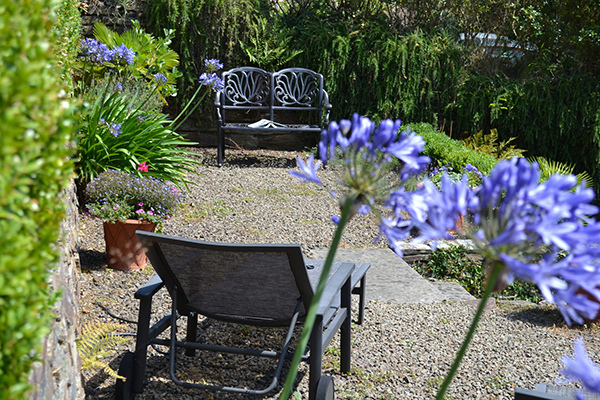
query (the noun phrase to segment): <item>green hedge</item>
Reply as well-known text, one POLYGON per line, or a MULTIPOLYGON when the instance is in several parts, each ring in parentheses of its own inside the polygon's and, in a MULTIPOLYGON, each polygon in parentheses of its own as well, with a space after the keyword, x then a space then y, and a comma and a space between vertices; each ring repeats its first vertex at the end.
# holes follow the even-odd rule
POLYGON ((600 194, 600 80, 596 77, 585 75, 563 76, 544 79, 529 78, 521 80, 511 79, 501 75, 490 77, 479 75, 473 75, 466 80, 459 90, 453 117, 456 131, 473 133, 483 129, 497 129, 500 141, 516 136, 515 146, 528 151, 526 156, 541 156, 554 160, 575 165, 575 173, 586 171, 593 177, 596 192, 600 194))
POLYGON ((485 175, 489 174, 498 161, 492 156, 475 150, 467 149, 462 142, 451 138, 431 125, 426 123, 420 123, 407 125, 424 138, 426 144, 423 153, 439 163, 442 166, 451 166, 455 171, 462 172, 467 163, 474 166, 485 175))
POLYGON ((72 176, 73 167, 69 161, 73 127, 67 117, 73 110, 64 99, 58 98, 62 88, 54 50, 55 2, 51 0, 3 0, 0 17, 0 119, 0 226, 0 324, 0 399, 25 399, 28 386, 28 375, 44 334, 48 332, 52 316, 50 310, 52 303, 48 282, 48 270, 59 260, 55 245, 57 239, 59 226, 64 214, 64 204, 59 200, 61 192, 72 176))
POLYGON ((338 20, 334 14, 328 19, 312 16, 292 30, 291 49, 304 51, 287 65, 313 69, 322 73, 333 105, 332 119, 346 118, 356 112, 377 119, 389 118, 394 119, 400 118, 405 121, 437 123, 448 104, 453 102, 460 80, 462 53, 454 38, 444 33, 428 34, 420 32, 404 35, 394 34, 382 20, 374 19, 363 24, 338 20))
MULTIPOLYGON (((194 91, 197 86, 199 76, 206 70, 204 63, 205 59, 219 59, 225 66, 225 70, 249 63, 239 43, 248 43, 247 37, 251 34, 248 27, 252 25, 252 17, 258 10, 258 0, 155 0, 148 3, 148 28, 156 37, 164 37, 164 29, 172 29, 176 31, 170 48, 179 54, 180 62, 179 67, 183 75, 177 85, 180 91, 177 99, 168 99, 169 102, 183 106, 194 91)), ((207 96, 204 109, 211 109, 214 98, 207 96)))

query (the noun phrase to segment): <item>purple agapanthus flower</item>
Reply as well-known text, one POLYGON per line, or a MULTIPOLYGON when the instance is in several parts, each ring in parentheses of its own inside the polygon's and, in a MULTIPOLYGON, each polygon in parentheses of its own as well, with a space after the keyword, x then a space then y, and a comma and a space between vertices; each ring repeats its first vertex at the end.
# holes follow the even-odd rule
POLYGON ((109 126, 110 133, 116 137, 118 137, 122 132, 121 128, 122 124, 111 123, 109 126))
MULTIPOLYGON (((565 356, 562 357, 562 361, 565 367, 561 372, 564 375, 571 381, 578 381, 582 383, 585 388, 594 393, 600 394, 600 369, 591 359, 586 352, 583 340, 580 336, 574 343, 574 357, 572 358, 565 356)), ((580 391, 577 398, 585 398, 580 391)))
MULTIPOLYGON (((318 150, 321 161, 314 162, 314 156, 310 155, 307 163, 298 158, 298 166, 301 172, 289 171, 294 176, 307 181, 322 184, 316 174, 318 167, 334 159, 339 152, 346 166, 346 184, 350 195, 356 195, 357 201, 350 215, 375 212, 381 219, 381 234, 385 236, 396 251, 401 254, 400 242, 407 238, 413 225, 400 210, 405 211, 405 207, 412 205, 418 209, 418 204, 411 203, 408 197, 403 198, 402 188, 390 195, 390 190, 386 183, 393 160, 399 161, 401 166, 398 178, 401 183, 410 177, 422 171, 429 162, 429 158, 420 154, 425 143, 420 136, 408 131, 400 132, 401 121, 384 120, 378 126, 368 118, 354 114, 351 120, 332 121, 327 129, 323 130, 318 150), (390 210, 394 217, 381 215, 377 205, 390 210)), ((332 219, 335 223, 339 223, 339 218, 335 215, 332 219)), ((417 215, 420 211, 416 210, 413 214, 417 215)), ((466 204, 464 200, 461 204, 466 204)))
POLYGON ((223 64, 217 59, 205 59, 204 61, 205 65, 210 72, 214 72, 219 70, 223 68, 223 64))
POLYGON ((592 191, 577 185, 577 180, 571 176, 555 176, 540 184, 540 174, 537 164, 531 164, 526 159, 514 159, 499 162, 489 176, 483 176, 480 187, 469 189, 464 178, 460 183, 442 179, 441 194, 434 192, 427 180, 421 189, 410 195, 417 199, 422 199, 420 209, 415 206, 407 208, 415 224, 423 232, 417 241, 432 240, 436 234, 441 236, 445 225, 456 215, 464 215, 467 211, 473 215, 474 223, 480 228, 472 237, 480 253, 491 263, 499 263, 505 266, 501 280, 510 283, 514 276, 536 284, 546 300, 557 305, 569 326, 573 322, 582 323, 585 318, 594 318, 598 313, 600 306, 588 296, 600 299, 600 290, 595 289, 600 282, 600 266, 597 260, 600 237, 600 224, 588 215, 597 214, 598 210, 591 202, 594 196, 592 191), (414 210, 422 210, 418 215, 414 210), (589 294, 583 296, 582 290, 589 294))
POLYGON ((319 159, 315 163, 314 155, 310 155, 306 163, 299 157, 297 159, 298 167, 300 168, 300 172, 294 170, 288 171, 291 175, 296 177, 301 180, 305 180, 319 184, 322 184, 316 173, 322 163, 319 159))
POLYGON ((154 80, 158 86, 161 86, 167 83, 168 79, 163 74, 157 73, 153 75, 154 79, 154 80))
POLYGON ((114 56, 113 52, 103 43, 91 38, 85 38, 81 43, 80 48, 86 58, 89 62, 103 65, 106 62, 111 62, 114 56))
POLYGON ((127 47, 125 44, 120 44, 122 45, 116 47, 111 50, 113 54, 113 62, 117 63, 121 62, 127 64, 133 64, 135 56, 135 52, 127 47))
POLYGON ((469 163, 467 163, 464 168, 467 171, 473 173, 479 177, 480 178, 484 177, 483 176, 483 175, 479 170, 478 168, 474 166, 469 163))
POLYGON ((205 86, 209 86, 213 90, 221 93, 224 89, 224 84, 221 78, 215 73, 202 73, 199 78, 199 83, 205 86))

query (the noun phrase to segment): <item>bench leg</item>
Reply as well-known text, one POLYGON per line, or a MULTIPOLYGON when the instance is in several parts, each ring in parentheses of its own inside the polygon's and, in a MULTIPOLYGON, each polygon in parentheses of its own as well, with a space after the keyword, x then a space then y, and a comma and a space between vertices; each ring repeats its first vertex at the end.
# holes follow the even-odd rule
POLYGON ((220 126, 218 127, 217 140, 217 164, 220 168, 221 167, 223 163, 224 153, 224 134, 220 126))
POLYGON ((341 309, 347 311, 346 317, 341 326, 340 333, 340 372, 345 373, 350 372, 351 366, 351 306, 351 292, 352 292, 350 280, 348 280, 342 288, 341 295, 341 309))

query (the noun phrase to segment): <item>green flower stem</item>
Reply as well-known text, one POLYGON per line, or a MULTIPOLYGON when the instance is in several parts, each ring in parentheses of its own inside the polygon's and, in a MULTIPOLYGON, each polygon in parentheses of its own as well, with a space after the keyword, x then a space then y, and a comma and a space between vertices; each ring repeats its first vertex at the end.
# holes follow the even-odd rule
MULTIPOLYGON (((182 118, 172 130, 175 131, 180 127, 197 108, 204 99, 206 95, 210 90, 207 92, 205 92, 203 96, 196 102, 194 106, 184 118, 182 118)), ((204 87, 204 85, 200 85, 195 92, 190 100, 189 100, 184 108, 174 120, 173 123, 174 125, 180 117, 182 117, 191 104, 193 103, 200 90, 204 87)))
POLYGON ((477 327, 479 321, 485 308, 487 301, 490 296, 502 269, 502 264, 494 262, 492 270, 485 288, 485 291, 479 305, 468 332, 454 361, 449 372, 446 377, 439 390, 436 397, 436 400, 443 400, 447 390, 453 379, 464 356, 477 327))
POLYGON ((359 194, 353 194, 348 196, 344 204, 339 222, 333 238, 332 244, 329 251, 312 301, 307 314, 301 336, 281 394, 279 400, 286 400, 290 397, 292 389, 297 373, 299 364, 304 353, 316 318, 316 313, 330 270, 346 224, 350 218, 350 211, 359 194))

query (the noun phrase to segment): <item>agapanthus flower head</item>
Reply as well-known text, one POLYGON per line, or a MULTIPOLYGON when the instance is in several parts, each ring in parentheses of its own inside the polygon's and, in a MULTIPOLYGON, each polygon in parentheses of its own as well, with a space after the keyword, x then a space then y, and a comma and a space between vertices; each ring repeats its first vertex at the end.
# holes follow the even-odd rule
POLYGON ((465 175, 461 181, 454 181, 443 175, 440 190, 436 191, 429 180, 425 180, 423 186, 413 193, 396 195, 396 205, 404 209, 420 232, 417 241, 430 240, 443 237, 453 218, 470 213, 478 230, 471 236, 479 252, 490 265, 502 268, 500 281, 506 283, 495 287, 500 291, 516 277, 536 284, 547 301, 556 304, 569 325, 573 322, 582 323, 585 318, 594 318, 600 309, 598 303, 591 300, 590 296, 600 299, 600 290, 594 288, 600 284, 600 266, 596 259, 600 245, 600 224, 587 213, 596 214, 598 209, 591 204, 594 194, 581 186, 577 187, 577 180, 572 176, 553 176, 545 182, 539 184, 540 174, 537 163, 531 164, 527 160, 516 158, 499 162, 488 176, 483 176, 479 186, 471 190, 465 175))
POLYGON ((217 59, 205 59, 204 62, 206 67, 209 72, 215 72, 223 68, 223 64, 217 59))
POLYGON ((109 125, 109 129, 110 133, 116 137, 117 137, 122 133, 121 126, 122 128, 122 124, 112 123, 110 124, 109 125))
POLYGON ((113 54, 113 63, 133 64, 135 56, 135 52, 131 49, 130 49, 124 44, 115 47, 111 50, 113 54))
POLYGON ((167 83, 168 79, 163 74, 157 73, 153 75, 155 83, 159 86, 159 87, 167 83))
POLYGON ((224 83, 220 77, 215 73, 202 73, 199 78, 199 83, 205 86, 209 86, 213 90, 217 92, 222 92, 224 89, 224 83))
POLYGON ((111 62, 114 56, 113 52, 103 43, 91 38, 85 38, 81 43, 80 48, 86 58, 89 62, 102 65, 106 62, 111 62))
MULTIPOLYGON (((347 188, 347 193, 340 194, 341 204, 347 198, 351 197, 356 199, 351 208, 351 215, 373 212, 381 219, 381 232, 388 238, 389 242, 398 244, 402 240, 408 237, 411 226, 397 209, 396 203, 390 198, 395 191, 390 185, 390 177, 395 175, 395 183, 401 188, 407 178, 416 174, 423 170, 429 161, 428 157, 421 155, 425 142, 413 132, 400 133, 401 121, 384 120, 378 126, 368 118, 354 114, 351 120, 332 121, 327 129, 323 130, 318 150, 321 161, 315 161, 312 154, 306 163, 302 159, 298 159, 299 171, 289 171, 293 176, 310 182, 322 184, 316 173, 321 164, 325 164, 340 155, 345 164, 343 181, 347 188), (393 217, 384 216, 381 211, 386 207, 393 217)), ((332 217, 335 223, 339 222, 339 217, 332 217)), ((402 252, 398 245, 395 250, 402 252)))

